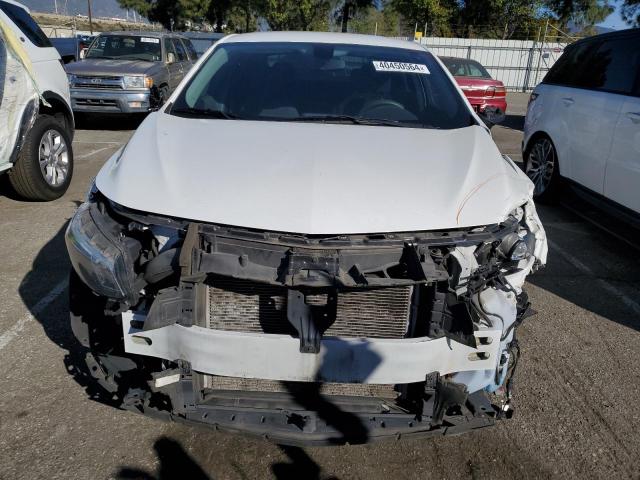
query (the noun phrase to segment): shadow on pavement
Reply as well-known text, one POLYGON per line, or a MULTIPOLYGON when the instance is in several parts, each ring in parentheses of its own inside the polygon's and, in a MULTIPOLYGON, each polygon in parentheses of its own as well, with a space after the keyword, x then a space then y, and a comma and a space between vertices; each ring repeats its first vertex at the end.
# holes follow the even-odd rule
MULTIPOLYGON (((83 388, 90 399, 117 409, 122 409, 121 399, 105 391, 91 374, 85 362, 86 350, 73 335, 69 320, 68 289, 64 290, 56 308, 35 309, 38 302, 62 282, 67 282, 71 267, 64 239, 66 222, 38 253, 33 261, 31 269, 23 279, 19 287, 20 297, 51 341, 66 352, 64 359, 65 370, 83 388)), ((160 463, 157 473, 153 473, 125 466, 120 469, 117 475, 119 479, 159 479, 185 478, 198 480, 210 478, 205 472, 188 454, 177 441, 162 436, 153 444, 160 463)), ((368 437, 366 428, 357 416, 342 410, 322 395, 318 384, 312 384, 311 388, 291 391, 294 399, 305 409, 317 412, 320 418, 337 430, 336 444, 366 442, 368 437)), ((290 462, 277 462, 272 465, 273 473, 277 479, 298 478, 310 479, 320 478, 320 468, 302 448, 279 446, 280 450, 289 458, 290 462)), ((373 362, 371 366, 371 372, 378 363, 373 362)))
POLYGON ((180 443, 170 438, 164 436, 156 440, 153 447, 158 458, 159 464, 157 471, 155 475, 145 470, 129 467, 121 467, 116 475, 117 480, 173 480, 177 479, 200 480, 213 480, 183 448, 180 443))
POLYGON ((502 122, 499 123, 500 126, 514 130, 523 131, 524 129, 524 124, 525 118, 523 115, 519 115, 507 114, 502 122))
POLYGON ((75 113, 75 126, 76 130, 98 130, 117 131, 136 130, 145 118, 148 114, 83 114, 75 113))
MULTIPOLYGON (((272 464, 271 469, 275 478, 279 480, 299 479, 310 480, 320 480, 321 467, 316 464, 302 448, 289 446, 279 446, 279 448, 288 458, 291 461, 287 463, 282 462, 272 464)), ((338 480, 334 475, 327 477, 321 477, 329 480, 338 480)))
MULTIPOLYGON (((640 285, 640 261, 637 250, 630 247, 625 248, 621 241, 613 235, 590 224, 584 219, 569 211, 557 207, 537 206, 550 243, 548 262, 545 268, 527 278, 527 282, 550 292, 565 300, 618 324, 640 331, 640 317, 634 307, 621 297, 626 297, 637 304, 640 285)), ((605 216, 599 211, 600 219, 605 216)))
POLYGON ((71 266, 67 253, 64 237, 68 221, 63 226, 47 243, 39 252, 33 262, 31 269, 20 283, 19 292, 22 301, 29 309, 35 320, 39 322, 48 338, 59 347, 67 352, 64 358, 65 369, 80 386, 84 387, 89 398, 111 406, 116 407, 120 404, 100 387, 91 375, 85 362, 85 351, 73 334, 69 321, 68 288, 61 295, 64 299, 64 304, 62 309, 46 308, 38 310, 33 309, 42 298, 46 296, 53 288, 61 282, 67 282, 71 266))

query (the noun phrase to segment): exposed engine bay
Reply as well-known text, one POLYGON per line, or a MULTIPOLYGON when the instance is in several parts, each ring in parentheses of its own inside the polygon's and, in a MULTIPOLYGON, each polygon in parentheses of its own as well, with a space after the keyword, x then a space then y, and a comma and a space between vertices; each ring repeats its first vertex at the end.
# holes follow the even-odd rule
POLYGON ((444 231, 342 235, 302 235, 201 223, 138 212, 113 203, 94 190, 68 226, 67 244, 74 269, 71 280, 72 330, 85 348, 91 372, 103 387, 121 399, 123 406, 148 413, 164 412, 173 418, 259 435, 283 443, 363 443, 377 439, 460 432, 493 424, 496 419, 510 416, 513 379, 519 355, 517 327, 533 312, 522 286, 527 275, 546 263, 546 238, 532 202, 518 207, 500 224, 444 231))

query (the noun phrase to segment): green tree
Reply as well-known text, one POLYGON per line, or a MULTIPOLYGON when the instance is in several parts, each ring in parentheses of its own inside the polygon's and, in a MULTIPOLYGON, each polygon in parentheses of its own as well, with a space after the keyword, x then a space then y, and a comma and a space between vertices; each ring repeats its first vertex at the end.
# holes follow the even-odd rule
POLYGON ((545 0, 546 7, 553 13, 558 20, 561 29, 566 30, 570 23, 579 28, 591 26, 605 19, 614 10, 607 0, 545 0))
POLYGON ((374 0, 344 0, 338 10, 341 20, 341 32, 348 32, 348 24, 351 19, 355 16, 360 9, 365 9, 370 6, 374 5, 374 0))
POLYGON ((365 8, 359 9, 355 16, 350 20, 350 29, 352 32, 366 34, 375 34, 385 36, 398 36, 402 35, 399 14, 387 4, 383 4, 381 9, 371 6, 365 8))
POLYGON ((436 35, 445 36, 450 33, 453 20, 455 19, 459 12, 458 2, 455 0, 391 0, 391 7, 403 17, 405 24, 413 30, 416 25, 421 32, 426 25, 427 35, 436 35))
POLYGON ((166 29, 178 29, 183 28, 186 21, 200 21, 205 17, 205 13, 211 0, 118 0, 119 5, 123 8, 131 9, 146 17, 153 22, 158 22, 163 25, 166 29))
POLYGON ((479 0, 465 0, 461 5, 459 17, 463 27, 455 29, 457 34, 470 37, 479 35, 490 38, 511 39, 518 32, 528 33, 533 30, 538 23, 540 11, 542 5, 541 0, 493 0, 489 1, 479 0))
POLYGON ((329 26, 327 22, 330 6, 327 0, 262 0, 258 7, 258 14, 265 19, 271 30, 300 30, 305 31, 315 29, 325 29, 329 26))
POLYGON ((625 0, 623 4, 621 9, 622 15, 623 20, 632 26, 640 27, 640 0, 625 0))

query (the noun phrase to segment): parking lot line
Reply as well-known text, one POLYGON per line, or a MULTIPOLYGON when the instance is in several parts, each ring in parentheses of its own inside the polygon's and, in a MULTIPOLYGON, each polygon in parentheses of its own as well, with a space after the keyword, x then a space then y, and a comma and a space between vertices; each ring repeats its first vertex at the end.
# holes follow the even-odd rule
POLYGON ((606 280, 598 277, 594 271, 581 261, 559 246, 555 242, 548 240, 549 247, 561 255, 573 265, 577 269, 586 275, 593 278, 600 286, 604 290, 620 299, 624 305, 631 309, 635 314, 640 314, 640 304, 619 290, 617 287, 606 280))
POLYGON ((92 156, 103 151, 108 150, 114 148, 115 145, 111 145, 109 146, 108 146, 93 150, 84 154, 76 156, 75 158, 79 160, 87 158, 92 156))
POLYGON ((27 324, 31 321, 54 301, 58 298, 61 293, 66 289, 68 283, 67 278, 59 283, 33 307, 30 309, 30 313, 21 318, 5 332, 0 337, 0 351, 6 347, 24 328, 27 324))

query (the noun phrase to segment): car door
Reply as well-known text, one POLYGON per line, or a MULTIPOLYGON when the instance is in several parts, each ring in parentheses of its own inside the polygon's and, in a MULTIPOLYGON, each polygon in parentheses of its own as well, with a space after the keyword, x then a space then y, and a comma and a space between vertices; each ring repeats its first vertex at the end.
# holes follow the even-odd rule
POLYGON ((576 95, 580 93, 577 85, 587 64, 587 60, 596 47, 593 43, 583 41, 567 48, 545 77, 542 83, 536 90, 536 94, 539 98, 536 102, 538 114, 534 115, 527 115, 527 121, 537 118, 536 122, 540 124, 540 129, 550 136, 556 148, 560 172, 563 177, 574 178, 574 164, 576 160, 572 154, 573 145, 576 141, 572 118, 576 95))
POLYGON ((622 60, 617 62, 618 68, 614 69, 616 64, 612 60, 609 75, 609 83, 628 94, 621 98, 622 105, 615 131, 611 152, 606 169, 604 193, 606 197, 640 214, 640 49, 636 48, 640 41, 640 33, 633 38, 613 45, 618 51, 617 56, 622 60))
POLYGON ((569 146, 568 154, 571 164, 570 178, 585 187, 598 194, 604 194, 604 189, 606 165, 611 153, 614 134, 624 99, 623 95, 613 94, 618 87, 612 85, 611 69, 618 69, 623 58, 616 56, 616 49, 612 49, 611 42, 601 41, 594 43, 594 48, 584 60, 584 66, 580 75, 576 77, 574 90, 561 95, 558 108, 568 110, 569 146))
POLYGON ((172 38, 172 42, 177 55, 177 60, 180 65, 180 77, 177 83, 179 83, 187 72, 190 70, 191 64, 186 50, 179 38, 172 38))
POLYGON ((183 77, 182 66, 179 60, 171 38, 164 38, 165 54, 165 60, 169 78, 168 83, 170 90, 170 94, 175 89, 183 77))
POLYGON ((186 39, 182 39, 183 42, 191 60, 191 65, 195 64, 195 63, 199 57, 199 56, 191 41, 191 40, 184 38, 186 39))

